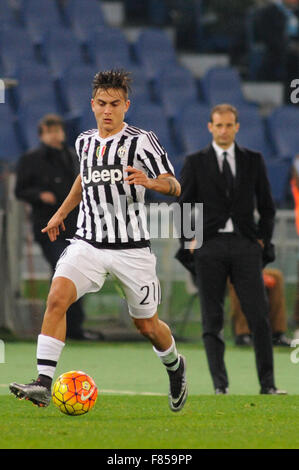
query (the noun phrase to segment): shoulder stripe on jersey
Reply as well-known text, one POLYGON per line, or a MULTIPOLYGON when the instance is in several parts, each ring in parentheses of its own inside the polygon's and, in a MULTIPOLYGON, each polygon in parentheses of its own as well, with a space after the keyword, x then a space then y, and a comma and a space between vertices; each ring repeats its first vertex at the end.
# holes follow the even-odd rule
POLYGON ((150 132, 150 135, 153 140, 156 144, 160 150, 160 151, 163 155, 165 152, 165 150, 159 141, 155 133, 154 132, 150 132))
POLYGON ((149 131, 146 131, 137 127, 133 126, 128 126, 126 129, 126 133, 127 131, 133 135, 134 134, 145 134, 149 131))
POLYGON ((146 135, 148 138, 150 142, 153 147, 157 152, 160 155, 165 153, 165 151, 163 147, 160 143, 157 137, 154 132, 150 131, 146 131, 141 129, 134 126, 130 126, 125 130, 132 135, 146 135))
POLYGON ((163 153, 165 153, 165 151, 160 145, 157 140, 158 139, 154 139, 154 135, 151 131, 147 136, 152 146, 160 156, 163 153))
POLYGON ((86 131, 85 131, 81 133, 78 137, 78 138, 82 138, 81 137, 89 135, 94 134, 97 132, 97 129, 91 129, 86 131))

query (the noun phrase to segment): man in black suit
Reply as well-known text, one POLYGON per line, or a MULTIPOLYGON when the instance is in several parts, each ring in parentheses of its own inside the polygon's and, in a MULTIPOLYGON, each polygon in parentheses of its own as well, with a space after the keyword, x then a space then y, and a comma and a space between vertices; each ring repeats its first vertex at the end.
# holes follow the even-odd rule
MULTIPOLYGON (((38 124, 38 132, 41 142, 40 146, 25 153, 20 159, 17 166, 17 174, 15 191, 16 197, 30 204, 32 209, 31 213, 35 240, 40 246, 44 256, 54 272, 58 259, 69 243, 68 239, 72 238, 76 230, 78 210, 72 211, 65 230, 53 244, 48 237, 41 233, 41 230, 56 211, 63 201, 71 188, 79 172, 79 164, 75 151, 64 143, 66 138, 64 127, 64 123, 60 116, 54 114, 44 115, 38 124)), ((67 337, 75 339, 96 339, 95 335, 83 330, 84 313, 81 299, 70 307, 67 313, 67 337)))
MULTIPOLYGON (((262 273, 263 261, 273 260, 274 256, 271 240, 274 224, 275 209, 263 159, 259 153, 239 147, 235 142, 235 136, 239 129, 237 109, 224 103, 213 108, 208 126, 213 138, 212 145, 186 158, 181 174, 181 195, 179 199, 181 205, 185 203, 203 203, 203 243, 201 247, 196 246, 196 239, 192 240, 190 250, 193 255, 193 261, 187 248, 184 251, 187 264, 192 271, 192 261, 201 304, 204 345, 216 394, 228 394, 228 378, 224 361, 225 344, 222 335, 224 315, 223 304, 228 277, 234 286, 253 335, 257 369, 262 394, 279 394, 286 393, 277 389, 274 382, 272 341, 268 315, 268 308, 262 273), (255 223, 254 214, 255 207, 259 214, 259 221, 255 223)), ((183 248, 178 257, 184 260, 183 248)))

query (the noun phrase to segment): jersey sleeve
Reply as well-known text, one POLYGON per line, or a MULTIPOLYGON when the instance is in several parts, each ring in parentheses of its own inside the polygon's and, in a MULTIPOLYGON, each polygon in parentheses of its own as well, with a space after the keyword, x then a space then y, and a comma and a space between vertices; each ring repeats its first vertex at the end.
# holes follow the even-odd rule
POLYGON ((143 166, 147 169, 150 176, 154 178, 158 177, 161 174, 169 173, 174 175, 174 169, 170 161, 169 161, 167 153, 163 146, 160 143, 156 135, 152 132, 149 132, 143 135, 137 148, 137 159, 142 162, 143 166))

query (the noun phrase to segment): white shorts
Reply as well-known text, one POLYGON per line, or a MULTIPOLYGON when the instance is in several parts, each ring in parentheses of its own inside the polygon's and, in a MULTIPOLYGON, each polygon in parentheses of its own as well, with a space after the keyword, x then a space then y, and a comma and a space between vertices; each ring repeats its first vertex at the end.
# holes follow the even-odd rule
POLYGON ((65 277, 71 280, 75 284, 77 291, 77 299, 90 292, 98 292, 102 287, 109 273, 120 285, 128 304, 130 315, 134 318, 150 318, 156 313, 157 307, 161 300, 161 290, 159 281, 156 274, 156 257, 151 252, 149 248, 127 249, 122 250, 114 249, 99 249, 82 240, 72 240, 70 245, 63 252, 57 263, 53 279, 57 277, 65 277))

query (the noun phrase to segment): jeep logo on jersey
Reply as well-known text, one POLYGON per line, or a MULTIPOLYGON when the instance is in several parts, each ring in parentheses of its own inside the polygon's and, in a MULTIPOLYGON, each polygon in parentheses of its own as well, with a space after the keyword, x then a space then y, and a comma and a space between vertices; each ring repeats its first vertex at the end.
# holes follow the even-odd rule
POLYGON ((88 167, 84 170, 83 175, 83 181, 84 185, 88 187, 91 186, 95 186, 105 184, 115 184, 123 182, 123 173, 121 165, 105 165, 101 166, 88 167))

